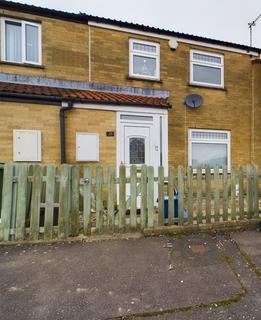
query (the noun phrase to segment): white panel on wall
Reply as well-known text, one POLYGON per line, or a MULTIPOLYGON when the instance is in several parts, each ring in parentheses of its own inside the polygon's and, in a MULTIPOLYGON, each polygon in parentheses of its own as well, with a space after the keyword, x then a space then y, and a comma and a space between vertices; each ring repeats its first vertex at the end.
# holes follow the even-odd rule
POLYGON ((76 161, 99 161, 99 135, 94 133, 76 133, 76 161))
POLYGON ((41 161, 41 131, 37 130, 13 130, 13 160, 16 161, 41 161))

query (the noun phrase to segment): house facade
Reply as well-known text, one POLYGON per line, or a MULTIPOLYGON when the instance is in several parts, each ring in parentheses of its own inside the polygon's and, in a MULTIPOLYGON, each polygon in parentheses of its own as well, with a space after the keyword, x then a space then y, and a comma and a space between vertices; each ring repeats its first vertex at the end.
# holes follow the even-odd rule
POLYGON ((0 0, 1 36, 0 88, 0 162, 66 163, 116 165, 121 163, 141 165, 145 163, 155 167, 173 165, 228 165, 261 164, 261 133, 259 128, 261 95, 261 49, 149 27, 81 14, 73 14, 0 0), (193 100, 192 94, 202 97, 202 101, 198 107, 188 106, 184 103, 187 97, 193 100))

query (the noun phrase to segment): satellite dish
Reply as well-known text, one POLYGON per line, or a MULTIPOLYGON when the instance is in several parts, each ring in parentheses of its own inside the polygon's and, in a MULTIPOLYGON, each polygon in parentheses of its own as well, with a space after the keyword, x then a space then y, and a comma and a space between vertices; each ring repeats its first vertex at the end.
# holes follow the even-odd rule
POLYGON ((203 100, 202 96, 201 96, 197 94, 192 94, 188 95, 185 99, 185 105, 188 107, 193 108, 197 108, 201 106, 203 102, 203 100))

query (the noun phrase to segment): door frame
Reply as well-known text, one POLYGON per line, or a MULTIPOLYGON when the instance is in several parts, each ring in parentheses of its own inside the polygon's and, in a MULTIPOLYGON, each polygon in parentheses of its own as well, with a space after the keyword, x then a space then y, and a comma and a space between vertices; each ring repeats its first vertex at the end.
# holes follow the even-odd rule
MULTIPOLYGON (((117 131, 116 138, 117 168, 117 172, 118 172, 122 157, 122 151, 123 135, 121 131, 121 115, 149 116, 153 116, 153 125, 160 134, 160 150, 161 156, 160 163, 164 168, 165 173, 167 176, 168 168, 168 111, 164 109, 156 110, 147 109, 145 112, 144 107, 142 111, 134 111, 126 110, 126 113, 122 110, 117 112, 116 119, 116 133, 117 131)), ((141 122, 137 122, 137 124, 144 124, 141 122)), ((154 173, 157 175, 157 172, 154 173)))

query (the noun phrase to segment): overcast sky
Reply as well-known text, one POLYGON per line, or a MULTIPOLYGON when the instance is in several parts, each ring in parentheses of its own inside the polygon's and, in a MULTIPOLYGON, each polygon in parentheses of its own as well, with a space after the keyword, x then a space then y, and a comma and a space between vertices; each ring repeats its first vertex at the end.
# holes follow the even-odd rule
MULTIPOLYGON (((261 12, 261 0, 27 0, 15 1, 25 3, 72 12, 83 12, 89 14, 126 21, 139 23, 162 28, 198 35, 249 45, 249 34, 248 23, 256 18, 261 12)), ((261 17, 253 31, 253 45, 261 48, 261 17)))

